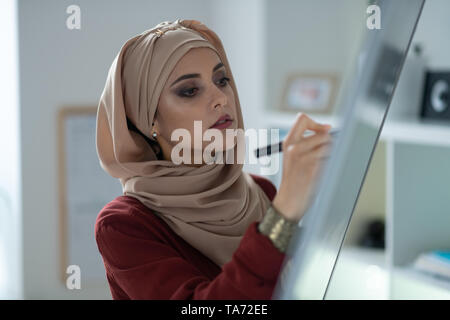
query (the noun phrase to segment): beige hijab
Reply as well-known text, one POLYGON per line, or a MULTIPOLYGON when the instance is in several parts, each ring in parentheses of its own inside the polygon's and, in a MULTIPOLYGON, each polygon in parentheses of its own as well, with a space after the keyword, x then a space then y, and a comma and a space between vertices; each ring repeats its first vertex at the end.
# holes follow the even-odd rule
MULTIPOLYGON (((160 94, 170 74, 178 60, 192 48, 201 47, 208 47, 216 51, 228 71, 230 80, 236 101, 238 128, 244 129, 241 109, 235 84, 223 46, 216 33, 197 20, 177 20, 172 22, 166 21, 130 39, 124 44, 114 60, 109 70, 105 86, 98 105, 96 140, 97 151, 102 168, 112 176, 120 179, 125 195, 136 198, 160 217, 182 238, 218 265, 222 266, 231 260, 233 253, 237 248, 245 231, 252 222, 261 220, 270 204, 270 200, 263 191, 243 169, 243 164, 212 163, 197 167, 177 165, 170 161, 157 159, 158 150, 147 142, 146 138, 152 140, 150 133, 160 94), (142 133, 131 130, 126 118, 142 133)), ((233 154, 237 155, 237 143, 233 154)))

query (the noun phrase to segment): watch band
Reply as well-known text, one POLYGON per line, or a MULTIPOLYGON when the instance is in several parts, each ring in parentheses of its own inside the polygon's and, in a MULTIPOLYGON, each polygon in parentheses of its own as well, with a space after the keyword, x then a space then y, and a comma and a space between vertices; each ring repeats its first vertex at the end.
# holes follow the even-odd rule
POLYGON ((285 253, 289 244, 290 240, 298 226, 298 222, 292 221, 287 219, 278 211, 271 205, 268 209, 262 221, 258 224, 258 228, 259 232, 267 236, 271 240, 275 247, 279 249, 281 252, 285 253))

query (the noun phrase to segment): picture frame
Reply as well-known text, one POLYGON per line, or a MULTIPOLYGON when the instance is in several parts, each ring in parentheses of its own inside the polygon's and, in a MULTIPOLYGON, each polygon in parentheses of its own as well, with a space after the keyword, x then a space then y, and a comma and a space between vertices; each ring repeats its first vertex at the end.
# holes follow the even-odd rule
POLYGON ((323 115, 330 114, 336 98, 338 86, 338 78, 336 74, 332 73, 314 73, 295 73, 289 74, 286 78, 281 101, 280 107, 281 111, 296 112, 294 113, 303 112, 310 114, 321 114, 323 115))
POLYGON ((57 117, 58 139, 58 199, 60 235, 59 239, 60 269, 60 278, 64 285, 68 276, 67 271, 68 266, 74 265, 79 266, 82 274, 82 287, 101 284, 105 284, 104 266, 95 243, 94 226, 96 218, 102 207, 117 196, 122 195, 122 189, 119 182, 102 170, 97 156, 95 141, 97 106, 63 106, 58 110, 57 117))

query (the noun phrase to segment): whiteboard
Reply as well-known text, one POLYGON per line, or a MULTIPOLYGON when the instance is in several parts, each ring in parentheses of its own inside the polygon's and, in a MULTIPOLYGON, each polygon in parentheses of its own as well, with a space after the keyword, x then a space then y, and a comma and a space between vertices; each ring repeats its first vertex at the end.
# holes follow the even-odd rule
POLYGON ((59 171, 61 250, 61 277, 64 283, 69 275, 66 271, 69 265, 76 265, 80 267, 81 273, 81 286, 85 287, 94 283, 105 282, 106 278, 104 265, 96 244, 94 228, 97 215, 106 204, 122 194, 122 187, 118 179, 111 177, 101 168, 97 154, 95 141, 96 125, 96 107, 71 107, 61 109, 59 116, 59 127, 60 131, 59 140, 59 171))

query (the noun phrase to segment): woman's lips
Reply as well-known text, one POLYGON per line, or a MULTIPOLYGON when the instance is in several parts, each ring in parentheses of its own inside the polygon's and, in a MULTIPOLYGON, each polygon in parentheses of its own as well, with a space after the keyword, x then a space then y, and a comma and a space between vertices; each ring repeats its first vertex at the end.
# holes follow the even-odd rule
POLYGON ((227 128, 232 125, 233 120, 227 120, 223 123, 219 124, 217 124, 211 127, 211 128, 222 129, 227 128))

